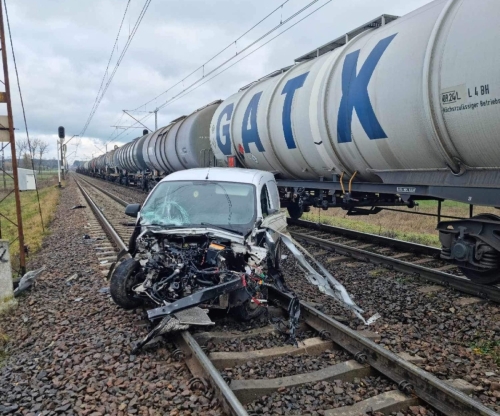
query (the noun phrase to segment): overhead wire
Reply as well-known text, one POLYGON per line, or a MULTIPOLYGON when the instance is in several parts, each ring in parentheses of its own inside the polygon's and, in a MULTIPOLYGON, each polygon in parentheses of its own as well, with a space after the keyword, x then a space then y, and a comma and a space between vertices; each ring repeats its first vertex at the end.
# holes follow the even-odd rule
POLYGON ((322 8, 334 0, 328 0, 322 5, 287 28, 266 42, 250 52, 226 68, 225 68, 210 78, 194 88, 191 89, 183 94, 183 92, 179 93, 178 95, 173 97, 169 100, 162 104, 159 108, 162 108, 168 105, 172 102, 177 100, 194 91, 206 83, 210 81, 221 74, 237 64, 263 47, 292 28, 296 25, 312 15, 322 8))
MULTIPOLYGON (((189 77, 205 67, 209 63, 219 56, 228 49, 234 44, 235 44, 254 29, 266 20, 271 16, 278 10, 284 8, 282 7, 291 0, 286 0, 281 4, 265 16, 259 21, 247 30, 236 39, 230 43, 205 62, 183 78, 158 95, 152 99, 134 109, 131 111, 136 111, 140 108, 154 101, 178 85, 184 82, 189 77)), ((282 22, 282 17, 280 20, 280 25, 282 22)))
POLYGON ((108 73, 109 68, 112 58, 114 54, 115 50, 118 51, 117 47, 118 41, 123 25, 126 16, 131 0, 128 0, 125 10, 123 14, 122 18, 114 44, 111 51, 110 57, 109 57, 107 65, 103 75, 99 89, 96 95, 92 109, 90 115, 93 112, 97 104, 99 96, 102 90, 106 76, 108 73))
MULTIPOLYGON (((106 83, 100 94, 98 93, 96 98, 96 102, 92 109, 86 122, 79 135, 83 137, 99 105, 107 91, 130 45, 137 31, 152 0, 146 0, 140 13, 130 33, 119 57, 111 74, 110 74, 106 83)), ((123 24, 123 18, 122 21, 123 24)))
MULTIPOLYGON (((7 6, 7 1, 5 0, 4 1, 6 18, 13 60, 16 76, 18 88, 23 115, 27 138, 28 144, 31 160, 32 170, 35 171, 34 162, 34 155, 31 144, 28 127, 25 109, 24 102, 21 89, 19 76, 15 54, 13 43, 11 30, 7 6)), ((35 174, 34 176, 36 193, 42 229, 42 232, 45 232, 39 193, 38 188, 38 182, 35 174)), ((23 250, 23 246, 18 249, 23 250)))
MULTIPOLYGON (((139 108, 144 107, 148 104, 156 100, 163 95, 167 93, 174 88, 187 80, 191 76, 204 67, 209 63, 219 56, 237 42, 266 20, 280 9, 282 10, 284 5, 288 3, 291 0, 286 0, 256 23, 237 38, 194 70, 164 91, 152 99, 130 111, 137 112, 139 108)), ((114 138, 113 139, 123 135, 131 127, 128 127, 114 138)), ((141 122, 151 117, 151 114, 149 114, 140 120, 141 122)), ((280 21, 280 26, 287 22, 283 22, 282 16, 281 14, 280 21)), ((203 77, 210 75, 211 74, 204 74, 203 77)), ((133 126, 139 123, 133 123, 132 127, 133 126)), ((112 132, 113 135, 116 131, 116 130, 112 132)), ((130 132, 124 135, 127 136, 130 132)), ((109 142, 112 140, 108 140, 108 144, 109 142)))
MULTIPOLYGON (((203 78, 196 81, 158 107, 160 109, 194 91, 203 85, 215 78, 251 55, 275 39, 315 13, 334 0, 329 0, 299 20, 270 39, 235 62, 220 71, 208 79, 203 78), (200 81, 204 81, 201 84, 200 81)), ((296 17, 300 11, 300 13, 304 11, 319 0, 314 0, 292 16, 296 17)), ((138 123, 135 122, 113 139, 116 139, 138 123)), ((151 117, 151 113, 139 120, 142 122, 151 117)), ((244 51, 256 43, 255 41, 253 43, 240 52, 239 55, 244 51)), ((235 58, 234 57, 218 67, 219 68, 235 58)), ((282 22, 284 23, 290 20, 291 17, 282 22)), ((266 35, 275 30, 272 30, 265 35, 266 35)), ((258 39, 262 40, 262 36, 258 39)), ((282 25, 278 25, 279 28, 282 25)), ((212 74, 215 71, 211 71, 212 74)))
MULTIPOLYGON (((205 79, 219 69, 227 64, 272 33, 302 13, 320 0, 312 0, 312 1, 286 19, 280 21, 280 23, 241 50, 234 56, 228 59, 205 75, 186 87, 176 95, 161 105, 156 108, 161 109, 175 99, 183 97, 185 92, 189 92, 192 88, 193 92, 196 88, 193 87, 203 81, 200 86, 204 84, 222 73, 264 46, 302 21, 332 1, 333 0, 329 0, 321 6, 316 9, 315 10, 296 22, 288 28, 266 42, 225 69, 207 80, 205 79)), ((128 130, 139 123, 135 122, 128 127, 115 137, 116 139, 124 134, 128 130)), ((149 114, 139 120, 141 123, 152 116, 149 114)))

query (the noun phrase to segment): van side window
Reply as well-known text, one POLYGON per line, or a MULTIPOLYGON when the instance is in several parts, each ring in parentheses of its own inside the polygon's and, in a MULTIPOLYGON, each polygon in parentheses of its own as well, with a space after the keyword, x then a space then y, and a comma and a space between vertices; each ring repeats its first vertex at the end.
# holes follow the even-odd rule
POLYGON ((261 207, 263 218, 267 217, 269 213, 269 198, 268 194, 267 187, 265 184, 262 188, 260 197, 261 207))

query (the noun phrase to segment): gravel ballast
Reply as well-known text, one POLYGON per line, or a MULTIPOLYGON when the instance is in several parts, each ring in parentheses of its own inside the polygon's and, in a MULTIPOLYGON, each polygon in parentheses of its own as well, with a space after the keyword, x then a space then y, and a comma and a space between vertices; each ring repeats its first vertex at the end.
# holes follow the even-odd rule
POLYGON ((84 209, 69 209, 80 202, 74 180, 69 180, 67 188, 62 190, 60 203, 50 228, 51 234, 45 240, 42 250, 30 259, 28 269, 35 269, 45 264, 48 268, 40 277, 35 289, 19 299, 19 306, 12 313, 1 318, 2 331, 8 336, 7 359, 0 371, 0 414, 31 415, 46 415, 53 414, 98 416, 107 414, 170 415, 186 414, 217 415, 222 413, 213 398, 213 391, 192 391, 189 387, 190 374, 184 365, 173 360, 171 353, 174 347, 166 342, 137 356, 130 355, 132 344, 147 333, 143 311, 125 311, 118 308, 111 300, 108 294, 98 292, 108 284, 102 277, 93 245, 83 242, 87 220, 84 209), (65 281, 76 273, 78 278, 65 281))
MULTIPOLYGON (((444 287, 425 292, 430 285, 420 281, 407 274, 387 270, 369 263, 349 261, 330 264, 328 260, 338 256, 330 253, 316 257, 345 287, 356 303, 365 311, 364 316, 368 317, 378 312, 382 317, 369 327, 365 326, 349 312, 329 297, 320 294, 317 288, 307 282, 291 254, 284 263, 285 276, 289 285, 298 295, 301 300, 315 302, 323 312, 333 316, 338 316, 353 329, 374 331, 382 336, 379 343, 395 353, 402 352, 419 355, 425 359, 419 366, 443 380, 461 378, 477 386, 473 396, 495 411, 500 411, 500 306, 494 303, 472 298, 467 295, 444 287)), ((303 243, 310 253, 320 252, 322 248, 303 243)))

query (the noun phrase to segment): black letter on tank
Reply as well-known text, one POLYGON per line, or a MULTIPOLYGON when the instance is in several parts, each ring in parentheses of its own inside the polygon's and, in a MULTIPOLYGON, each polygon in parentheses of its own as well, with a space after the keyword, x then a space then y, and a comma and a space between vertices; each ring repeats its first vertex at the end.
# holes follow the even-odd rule
POLYGON ((259 136, 257 124, 257 111, 262 92, 258 92, 253 96, 248 105, 245 111, 242 124, 242 140, 244 149, 246 153, 250 153, 249 146, 250 143, 255 143, 256 146, 259 152, 265 152, 259 136))

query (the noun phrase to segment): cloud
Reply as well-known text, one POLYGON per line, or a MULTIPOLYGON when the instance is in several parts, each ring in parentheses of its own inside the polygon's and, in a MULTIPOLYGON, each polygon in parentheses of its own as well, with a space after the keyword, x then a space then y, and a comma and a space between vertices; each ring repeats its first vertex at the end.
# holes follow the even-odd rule
MULTIPOLYGON (((43 138, 53 143, 49 155, 54 157, 58 126, 64 124, 68 138, 81 131, 92 107, 103 76, 126 4, 124 0, 54 0, 50 1, 28 0, 9 0, 9 14, 30 135, 43 138)), ((132 110, 169 88, 238 37, 281 3, 258 0, 182 0, 153 0, 112 82, 83 138, 74 138, 67 152, 74 151, 78 143, 77 158, 90 157, 104 149, 104 144, 122 131, 110 127, 117 124, 128 125, 133 121, 121 111, 132 110)), ((228 97, 241 87, 268 73, 292 63, 295 58, 384 13, 402 15, 429 2, 429 0, 378 0, 358 0, 344 1, 334 0, 318 12, 218 77, 187 95, 174 101, 158 113, 158 126, 163 125, 216 99, 228 97)), ((204 68, 205 73, 230 57, 306 4, 308 0, 291 0, 280 10, 204 68)), ((110 68, 112 69, 144 4, 144 0, 133 0, 130 5, 110 68)), ((132 114, 136 117, 144 117, 158 105, 177 94, 202 75, 201 69, 170 92, 132 114)), ((9 58, 16 136, 24 137, 24 127, 12 60, 9 58)), ((139 135, 142 129, 130 129, 108 145, 124 143, 139 135)), ((150 115, 145 125, 154 128, 154 116, 150 115)), ((320 0, 300 17, 326 1, 320 0)))

